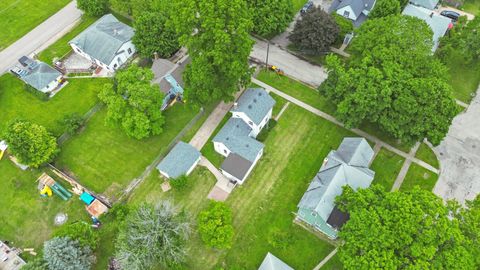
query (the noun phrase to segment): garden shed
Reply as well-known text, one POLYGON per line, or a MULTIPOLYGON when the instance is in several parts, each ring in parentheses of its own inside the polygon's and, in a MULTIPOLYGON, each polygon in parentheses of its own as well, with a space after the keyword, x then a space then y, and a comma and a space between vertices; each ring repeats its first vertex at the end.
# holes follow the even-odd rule
POLYGON ((167 178, 171 178, 175 179, 182 175, 189 175, 193 170, 200 160, 201 156, 199 151, 189 144, 184 142, 180 141, 175 146, 169 153, 160 163, 157 168, 161 174, 167 178))

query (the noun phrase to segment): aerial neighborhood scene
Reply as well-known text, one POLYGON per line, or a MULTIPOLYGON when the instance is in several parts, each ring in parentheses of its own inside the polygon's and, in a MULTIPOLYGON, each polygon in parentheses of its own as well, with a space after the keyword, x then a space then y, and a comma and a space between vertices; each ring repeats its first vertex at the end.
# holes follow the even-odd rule
POLYGON ((441 269, 480 270, 480 0, 42 0, 1 0, 0 11, 0 270, 286 270, 441 269))

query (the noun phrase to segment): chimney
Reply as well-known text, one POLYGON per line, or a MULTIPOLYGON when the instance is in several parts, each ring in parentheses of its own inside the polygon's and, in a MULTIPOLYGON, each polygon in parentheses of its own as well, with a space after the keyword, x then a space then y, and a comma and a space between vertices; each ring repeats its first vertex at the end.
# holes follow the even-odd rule
POLYGON ((433 18, 434 12, 433 11, 430 15, 430 18, 433 18))
POLYGON ((328 161, 328 158, 325 158, 323 162, 322 167, 326 165, 328 161))

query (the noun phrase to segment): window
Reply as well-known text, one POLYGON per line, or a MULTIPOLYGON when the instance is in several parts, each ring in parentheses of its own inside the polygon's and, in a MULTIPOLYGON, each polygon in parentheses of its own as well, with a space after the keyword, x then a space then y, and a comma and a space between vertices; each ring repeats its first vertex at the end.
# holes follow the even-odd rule
POLYGON ((132 49, 130 48, 128 48, 127 52, 128 50, 128 54, 132 54, 132 49))
POLYGON ((349 13, 350 15, 349 11, 345 10, 343 14, 343 16, 349 18, 349 13))
POLYGON ((116 69, 117 68, 117 64, 114 64, 113 68, 116 69))
POLYGON ((253 126, 253 122, 252 121, 248 121, 248 124, 251 126, 253 126))
POLYGON ((117 61, 120 65, 121 63, 121 58, 119 57, 118 56, 117 61))
POLYGON ((227 154, 227 150, 224 149, 224 153, 227 154))

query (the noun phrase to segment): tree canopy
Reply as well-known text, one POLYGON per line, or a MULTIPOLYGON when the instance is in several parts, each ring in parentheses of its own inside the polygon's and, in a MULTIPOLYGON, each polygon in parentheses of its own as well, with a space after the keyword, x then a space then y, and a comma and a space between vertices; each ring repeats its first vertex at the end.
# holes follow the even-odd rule
POLYGON ((155 206, 143 204, 132 210, 128 213, 124 222, 120 227, 116 244, 116 257, 120 263, 123 269, 136 270, 150 269, 154 266, 159 264, 164 267, 177 266, 184 262, 186 254, 185 243, 189 236, 190 228, 190 224, 185 221, 184 215, 176 213, 178 212, 169 201, 161 201, 161 203, 155 206))
POLYGON ((152 57, 155 52, 162 58, 167 58, 169 57, 180 48, 175 31, 166 25, 167 18, 162 12, 144 12, 135 19, 134 24, 135 34, 132 40, 138 52, 144 57, 152 57))
POLYGON ((9 146, 9 151, 17 158, 20 163, 37 168, 41 165, 52 160, 52 159, 58 152, 56 138, 47 131, 45 127, 23 120, 17 120, 10 123, 4 135, 4 138, 9 146))
POLYGON ((116 73, 114 84, 106 84, 99 94, 99 99, 107 105, 108 109, 106 120, 109 124, 121 127, 130 138, 142 139, 153 135, 157 135, 163 133, 163 125, 165 121, 161 111, 161 107, 163 100, 163 95, 160 91, 158 85, 152 85, 153 74, 150 69, 141 68, 135 65, 131 65, 128 69, 119 71, 116 73))
POLYGON ((210 1, 192 0, 175 1, 176 15, 172 16, 172 20, 180 36, 179 40, 181 44, 186 46, 192 61, 186 68, 183 76, 185 83, 185 97, 187 101, 196 104, 204 104, 221 99, 227 101, 233 100, 234 93, 238 91, 240 86, 249 84, 251 72, 249 67, 248 60, 253 43, 249 35, 252 25, 248 9, 244 0, 214 0, 210 1))
POLYGON ((77 4, 78 8, 84 11, 86 15, 96 16, 100 16, 106 14, 108 10, 109 0, 77 0, 77 4))
POLYGON ((83 247, 88 247, 92 250, 96 249, 99 238, 98 233, 92 229, 91 225, 85 222, 78 222, 70 224, 61 227, 58 231, 55 232, 54 237, 68 237, 73 240, 77 240, 79 244, 83 247))
POLYGON ((44 253, 43 257, 45 262, 47 263, 48 269, 53 270, 57 270, 61 269, 68 270, 81 270, 90 269, 90 268, 95 260, 95 258, 91 251, 89 247, 82 247, 78 241, 70 239, 69 237, 56 237, 44 243, 44 253))
POLYGON ((381 129, 404 142, 411 143, 426 138, 434 145, 439 144, 446 134, 453 118, 457 114, 457 109, 448 80, 448 73, 444 65, 432 56, 431 52, 432 44, 432 32, 426 23, 416 18, 408 16, 389 16, 383 18, 368 20, 359 28, 350 48, 352 56, 346 66, 337 56, 328 56, 326 62, 329 75, 327 79, 319 88, 320 92, 325 95, 337 105, 337 117, 349 127, 359 126, 363 121, 367 121, 378 124, 381 129))
POLYGON ((332 16, 324 11, 319 7, 314 7, 309 9, 306 13, 303 13, 300 19, 296 23, 293 31, 289 38, 289 39, 294 45, 300 49, 314 54, 318 54, 328 52, 330 47, 335 41, 340 33, 340 29, 335 20, 332 16))
POLYGON ((370 12, 368 16, 370 19, 374 18, 378 18, 385 17, 391 15, 395 15, 400 14, 401 10, 401 5, 399 0, 377 0, 375 3, 373 10, 370 12))
MULTIPOLYGON (((341 261, 346 269, 478 269, 478 261, 470 249, 478 249, 478 237, 475 244, 470 239, 471 235, 465 233, 459 224, 466 222, 456 218, 451 218, 451 208, 446 206, 442 200, 429 191, 423 190, 417 187, 408 192, 386 192, 381 186, 375 186, 354 192, 350 187, 346 186, 341 196, 337 199, 339 208, 344 211, 349 211, 350 219, 342 228, 339 235, 345 242, 340 248, 338 254, 341 261)), ((475 221, 467 226, 476 230, 474 234, 479 235, 479 212, 477 199, 475 221)))
POLYGON ((294 14, 293 2, 290 0, 247 0, 248 6, 252 15, 253 25, 253 32, 261 36, 268 37, 278 34, 284 31, 293 20, 294 14))
POLYGON ((198 229, 203 241, 207 246, 222 249, 227 249, 231 247, 233 241, 234 231, 232 224, 232 213, 230 208, 225 203, 221 202, 211 201, 208 208, 199 213, 198 218, 198 229))

